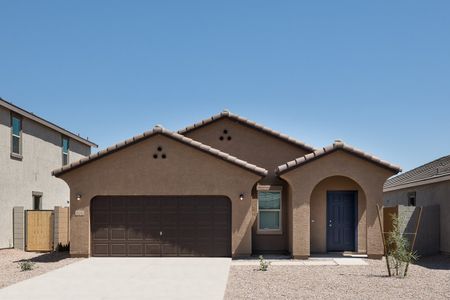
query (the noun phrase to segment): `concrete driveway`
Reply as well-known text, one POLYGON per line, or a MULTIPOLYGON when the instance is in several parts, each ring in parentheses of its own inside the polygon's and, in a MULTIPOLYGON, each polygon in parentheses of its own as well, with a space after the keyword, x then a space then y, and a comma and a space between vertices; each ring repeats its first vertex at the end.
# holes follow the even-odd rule
POLYGON ((62 299, 81 299, 85 300, 98 299, 223 299, 228 277, 231 259, 227 258, 90 258, 24 281, 0 290, 0 299, 41 299, 45 300, 62 299))

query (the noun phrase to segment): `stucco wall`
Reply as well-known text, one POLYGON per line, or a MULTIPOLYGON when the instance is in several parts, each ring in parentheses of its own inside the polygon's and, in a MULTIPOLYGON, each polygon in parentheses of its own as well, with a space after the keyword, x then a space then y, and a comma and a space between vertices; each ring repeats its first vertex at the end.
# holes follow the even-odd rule
POLYGON ((440 251, 450 254, 450 181, 446 181, 432 184, 418 186, 384 193, 384 202, 386 206, 404 205, 408 205, 408 192, 416 192, 416 206, 424 206, 439 205, 440 209, 440 251))
POLYGON ((326 218, 327 214, 327 191, 356 191, 358 198, 357 209, 358 207, 357 224, 357 228, 358 232, 356 242, 357 240, 357 252, 366 253, 366 199, 365 194, 361 187, 354 181, 345 177, 338 176, 328 178, 319 183, 314 189, 311 195, 310 207, 311 211, 311 222, 310 235, 311 253, 326 253, 327 251, 326 243, 327 227, 327 222, 326 218))
POLYGON ((275 185, 283 187, 282 203, 282 223, 283 230, 281 234, 257 234, 257 193, 254 189, 252 202, 255 216, 253 227, 253 247, 255 252, 288 252, 288 233, 289 231, 287 215, 288 208, 287 193, 287 184, 275 174, 275 168, 286 162, 302 156, 309 152, 302 148, 228 118, 223 118, 204 126, 196 129, 185 134, 187 136, 201 142, 268 170, 268 175, 259 182, 263 184, 275 185), (221 136, 224 140, 219 140, 221 136), (227 140, 229 136, 232 140, 227 140), (227 131, 226 135, 223 130, 227 131))
POLYGON ((291 251, 294 257, 306 257, 310 255, 310 226, 311 222, 310 213, 310 201, 312 193, 317 184, 328 177, 337 176, 342 176, 350 178, 358 184, 364 192, 366 199, 367 254, 372 257, 378 257, 382 255, 383 249, 380 230, 377 219, 377 215, 376 204, 382 206, 383 202, 383 185, 387 178, 393 175, 393 171, 386 169, 364 159, 357 157, 342 150, 337 150, 318 159, 314 160, 286 173, 281 175, 292 187, 291 199, 292 205, 291 215, 293 227, 290 236, 289 243, 291 251))
MULTIPOLYGON (((61 145, 61 134, 31 120, 23 118, 22 125, 23 129, 22 136, 22 148, 23 160, 10 158, 11 145, 10 111, 0 107, 0 224, 0 248, 13 247, 13 228, 12 211, 14 206, 22 206, 26 209, 32 209, 32 191, 43 192, 42 203, 42 209, 51 209, 55 206, 66 206, 69 199, 69 188, 65 182, 50 175, 51 171, 61 166, 62 162, 61 145)), ((70 161, 75 161, 90 153, 91 148, 71 139, 70 161)))
POLYGON ((253 221, 251 205, 251 190, 255 183, 259 180, 260 176, 184 144, 163 135, 156 135, 140 142, 66 173, 60 176, 69 183, 71 194, 71 208, 70 215, 71 255, 90 255, 90 202, 93 197, 104 195, 213 195, 227 196, 231 200, 232 210, 232 256, 251 254, 251 228, 253 221), (166 159, 154 159, 153 155, 159 146, 163 148, 161 153, 166 154, 166 159), (82 200, 76 201, 76 194, 82 194, 82 200), (239 200, 240 193, 244 193, 244 200, 239 200), (75 215, 76 211, 85 213, 83 215, 75 215))

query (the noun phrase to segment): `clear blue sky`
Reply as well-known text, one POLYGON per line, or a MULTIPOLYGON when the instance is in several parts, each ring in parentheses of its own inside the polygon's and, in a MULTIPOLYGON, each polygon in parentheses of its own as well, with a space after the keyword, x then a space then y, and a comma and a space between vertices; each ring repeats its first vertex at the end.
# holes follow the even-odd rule
POLYGON ((450 1, 270 1, 0 1, 0 96, 70 130, 90 138, 103 148, 161 124, 170 129, 175 130, 217 113, 224 108, 318 147, 328 145, 336 138, 402 166, 405 170, 450 153, 450 1))

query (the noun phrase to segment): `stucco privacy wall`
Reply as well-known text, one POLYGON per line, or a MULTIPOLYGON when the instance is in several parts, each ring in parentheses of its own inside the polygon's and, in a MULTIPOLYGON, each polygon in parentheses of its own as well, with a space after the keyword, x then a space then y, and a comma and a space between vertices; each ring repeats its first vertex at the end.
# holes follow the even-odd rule
MULTIPOLYGON (((288 235, 289 229, 288 225, 287 212, 288 205, 287 196, 287 184, 275 174, 276 167, 281 164, 309 153, 310 151, 269 134, 227 117, 223 117, 206 125, 184 133, 184 135, 251 163, 264 168, 268 170, 268 175, 260 181, 261 184, 271 185, 275 185, 283 187, 282 205, 283 209, 282 224, 283 229, 281 234, 258 234, 256 218, 253 227, 253 250, 255 253, 268 251, 272 252, 284 252, 288 251, 288 235)), ((252 203, 255 217, 257 214, 257 193, 254 189, 252 203)))
POLYGON ((357 238, 357 252, 362 253, 366 253, 366 199, 365 194, 361 187, 355 182, 348 178, 340 176, 335 177, 330 177, 325 179, 315 187, 311 195, 310 205, 311 213, 311 226, 310 233, 311 253, 326 253, 327 251, 326 245, 327 223, 326 219, 327 215, 327 191, 357 191, 357 207, 358 211, 357 220, 358 231, 357 238))
POLYGON ((386 206, 404 205, 408 205, 408 192, 416 192, 416 206, 424 206, 439 205, 440 209, 440 251, 450 254, 450 180, 442 182, 412 187, 386 192, 384 194, 384 202, 386 206))
MULTIPOLYGON (((51 209, 55 206, 66 206, 69 199, 69 189, 67 184, 51 175, 52 170, 62 165, 61 134, 29 119, 23 117, 22 124, 23 129, 22 136, 22 160, 13 159, 10 155, 11 151, 11 140, 10 111, 0 106, 0 232, 0 248, 13 247, 13 206, 22 206, 26 209, 32 209, 32 191, 42 192, 42 209, 51 209)), ((76 161, 85 156, 90 154, 90 147, 71 139, 69 158, 71 162, 76 161)))
POLYGON ((341 176, 350 178, 358 184, 364 192, 366 199, 367 254, 372 257, 380 257, 383 253, 383 249, 380 231, 377 221, 377 213, 376 204, 383 206, 383 185, 387 178, 397 172, 379 166, 373 163, 342 150, 337 150, 304 164, 281 175, 291 186, 290 200, 292 229, 289 240, 291 253, 295 257, 306 257, 310 255, 310 227, 311 221, 310 214, 311 210, 310 201, 314 188, 324 179, 334 176, 341 176))
POLYGON ((59 176, 69 184, 71 193, 70 229, 71 255, 90 255, 90 202, 93 197, 103 195, 107 196, 120 195, 216 195, 226 196, 231 200, 232 212, 232 256, 251 254, 251 232, 252 216, 250 195, 252 186, 262 177, 249 171, 209 154, 184 144, 164 135, 157 134, 132 145, 93 161, 59 176), (154 159, 153 154, 157 152, 157 147, 162 147, 162 153, 166 154, 166 159, 154 159), (75 211, 84 211, 82 216, 75 215, 75 211), (81 201, 76 200, 76 194, 82 194, 81 201), (241 193, 245 194, 243 200, 238 199, 241 193))

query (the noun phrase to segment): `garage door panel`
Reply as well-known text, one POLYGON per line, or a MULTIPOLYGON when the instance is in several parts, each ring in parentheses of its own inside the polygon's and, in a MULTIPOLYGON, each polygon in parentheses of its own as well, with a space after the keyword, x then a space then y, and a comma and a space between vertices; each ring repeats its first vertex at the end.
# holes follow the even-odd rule
POLYGON ((110 221, 110 215, 108 211, 96 211, 93 215, 93 223, 96 224, 108 224, 110 221))
POLYGON ((144 245, 142 244, 128 244, 127 247, 127 256, 144 256, 144 245))
POLYGON ((145 256, 161 256, 161 246, 158 242, 158 244, 145 244, 145 256))
POLYGON ((128 225, 129 224, 140 224, 144 223, 144 220, 145 216, 143 212, 129 212, 127 216, 128 225))
POLYGON ((128 235, 127 233, 128 240, 143 240, 144 238, 144 228, 140 226, 129 226, 127 230, 128 230, 128 235))
POLYGON ((111 228, 110 233, 110 239, 113 240, 125 240, 126 238, 126 228, 111 228))
POLYGON ((110 247, 111 253, 110 251, 111 256, 127 256, 126 248, 126 244, 124 243, 112 243, 110 247))
POLYGON ((95 240, 109 240, 109 229, 107 228, 96 228, 98 229, 94 229, 92 233, 95 240))
POLYGON ((122 224, 126 224, 127 220, 127 216, 126 212, 111 212, 110 215, 110 223, 113 224, 117 224, 121 225, 122 224))
POLYGON ((227 198, 221 197, 181 197, 121 196, 119 197, 103 197, 93 200, 91 212, 92 216, 92 255, 97 256, 230 256, 231 244, 231 207, 227 198))

